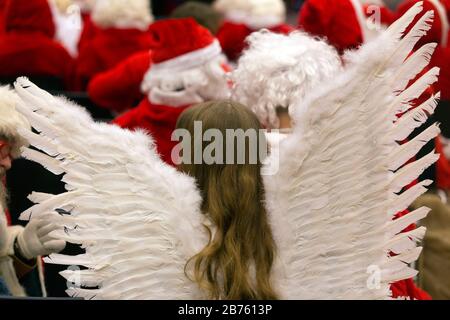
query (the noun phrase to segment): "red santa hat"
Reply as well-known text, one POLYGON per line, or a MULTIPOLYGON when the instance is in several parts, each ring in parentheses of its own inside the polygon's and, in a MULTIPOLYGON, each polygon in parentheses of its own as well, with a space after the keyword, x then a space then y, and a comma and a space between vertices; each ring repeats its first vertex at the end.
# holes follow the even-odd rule
POLYGON ((370 23, 372 16, 380 18, 381 27, 389 25, 393 19, 393 14, 384 6, 374 0, 367 1, 355 0, 335 0, 331 1, 325 0, 307 0, 303 6, 299 14, 299 26, 307 32, 313 35, 327 38, 330 43, 337 48, 340 52, 357 47, 371 38, 379 32, 379 26, 374 26, 370 23))
MULTIPOLYGON (((156 22, 149 28, 153 41, 152 51, 153 63, 151 68, 145 77, 142 87, 143 92, 148 93, 151 91, 161 90, 167 93, 176 91, 180 88, 189 88, 190 93, 194 93, 197 89, 202 88, 201 90, 222 90, 222 83, 226 83, 225 72, 221 66, 225 61, 222 55, 222 50, 220 45, 216 38, 211 34, 209 30, 201 26, 193 18, 185 18, 183 19, 167 19, 156 22)), ((217 98, 221 96, 212 95, 217 98)), ((211 98, 210 94, 206 95, 211 98)))
POLYGON ((55 27, 52 14, 47 0, 7 0, 4 13, 5 17, 5 31, 7 32, 12 30, 17 31, 24 31, 29 32, 31 31, 43 33, 52 39, 55 34, 55 27))
POLYGON ((153 53, 153 69, 161 67, 175 67, 175 65, 180 68, 186 69, 200 65, 211 59, 220 55, 221 49, 216 39, 209 30, 201 26, 192 18, 184 19, 169 19, 156 22, 151 26, 149 30, 152 36, 154 42, 153 53))
MULTIPOLYGON (((449 28, 450 6, 450 0, 407 0, 400 5, 398 9, 398 16, 401 16, 415 4, 420 1, 424 1, 423 2, 424 11, 434 11, 434 21, 431 30, 422 38, 418 44, 420 46, 426 43, 435 42, 441 44, 442 47, 446 47, 448 44, 449 28)), ((420 17, 416 18, 416 22, 417 21, 420 17)))

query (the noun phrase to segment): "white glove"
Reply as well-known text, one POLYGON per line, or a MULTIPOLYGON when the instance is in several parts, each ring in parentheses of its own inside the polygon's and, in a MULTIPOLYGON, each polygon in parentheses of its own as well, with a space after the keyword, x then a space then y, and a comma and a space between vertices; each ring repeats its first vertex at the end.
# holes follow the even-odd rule
POLYGON ((29 260, 33 259, 39 256, 45 256, 62 251, 65 248, 66 242, 62 240, 58 240, 48 235, 61 227, 46 219, 37 219, 35 220, 31 220, 17 239, 21 255, 25 258, 29 260))

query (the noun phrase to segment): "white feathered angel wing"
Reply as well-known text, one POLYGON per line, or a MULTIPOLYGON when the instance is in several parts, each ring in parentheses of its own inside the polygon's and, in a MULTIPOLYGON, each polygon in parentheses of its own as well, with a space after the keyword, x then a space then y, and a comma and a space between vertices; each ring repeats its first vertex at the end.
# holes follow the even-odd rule
POLYGON ((150 138, 143 133, 126 131, 111 125, 93 122, 89 115, 80 108, 41 90, 26 79, 22 78, 15 83, 16 91, 24 103, 17 108, 30 120, 32 125, 40 134, 23 131, 22 135, 35 147, 44 152, 28 149, 23 149, 23 156, 39 163, 55 174, 63 174, 68 192, 56 195, 34 193, 29 197, 37 204, 22 214, 23 219, 36 219, 55 210, 63 214, 60 218, 63 230, 54 236, 82 246, 86 250, 85 254, 76 256, 52 255, 46 261, 51 263, 82 266, 85 270, 67 270, 61 274, 77 286, 68 289, 68 295, 90 299, 195 299, 201 296, 199 290, 184 274, 185 263, 206 245, 207 239, 203 231, 200 209, 201 198, 193 180, 160 161, 150 138))
POLYGON ((377 299, 390 297, 389 283, 415 276, 416 271, 407 266, 419 257, 422 248, 416 248, 416 241, 424 235, 424 227, 407 233, 399 233, 410 224, 425 217, 429 210, 423 207, 393 222, 394 215, 406 209, 416 197, 425 192, 431 181, 423 181, 401 194, 402 189, 417 178, 424 170, 439 158, 434 152, 414 162, 405 165, 426 143, 439 134, 439 127, 435 124, 407 144, 400 145, 399 141, 406 139, 413 130, 423 124, 436 107, 436 95, 398 120, 396 115, 409 110, 410 102, 419 97, 437 78, 439 69, 432 69, 408 87, 409 82, 426 67, 436 45, 429 43, 409 57, 414 46, 430 27, 433 17, 433 12, 426 13, 407 35, 403 37, 405 30, 422 10, 422 4, 418 3, 380 37, 349 56, 350 61, 345 73, 309 97, 294 116, 295 126, 294 133, 280 144, 279 172, 265 178, 268 206, 279 258, 275 270, 275 280, 281 296, 290 299, 377 299), (390 258, 390 252, 398 255, 390 258))

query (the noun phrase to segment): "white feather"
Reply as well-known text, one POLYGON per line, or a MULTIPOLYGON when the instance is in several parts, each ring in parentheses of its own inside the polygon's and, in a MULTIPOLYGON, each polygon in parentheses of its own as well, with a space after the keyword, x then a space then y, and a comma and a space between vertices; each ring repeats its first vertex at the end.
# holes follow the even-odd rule
POLYGON ((399 136, 405 138, 431 114, 435 107, 435 96, 415 111, 409 112, 404 120, 395 121, 399 109, 404 111, 411 101, 420 96, 436 79, 439 70, 433 69, 417 80, 413 81, 419 71, 427 66, 432 46, 428 46, 408 61, 413 46, 429 28, 431 13, 426 13, 403 39, 403 33, 422 9, 422 4, 417 4, 380 37, 346 56, 348 62, 345 72, 308 95, 296 105, 293 119, 295 124, 294 133, 280 144, 279 170, 275 175, 265 177, 268 210, 278 249, 278 258, 275 268, 274 280, 283 298, 292 299, 386 299, 390 297, 390 283, 409 278, 418 273, 407 265, 416 260, 420 252, 415 241, 424 235, 424 229, 419 229, 406 235, 397 235, 406 227, 426 216, 429 210, 424 207, 392 222, 393 215, 405 210, 416 197, 425 192, 431 181, 425 181, 399 195, 397 194, 439 158, 434 152, 410 164, 404 164, 414 156, 422 146, 439 133, 438 125, 432 127, 407 144, 398 145, 399 136), (375 288, 368 286, 372 266, 382 272, 381 284, 375 288), (399 256, 390 258, 388 250, 394 250, 399 256), (414 82, 405 89, 410 80, 414 82))

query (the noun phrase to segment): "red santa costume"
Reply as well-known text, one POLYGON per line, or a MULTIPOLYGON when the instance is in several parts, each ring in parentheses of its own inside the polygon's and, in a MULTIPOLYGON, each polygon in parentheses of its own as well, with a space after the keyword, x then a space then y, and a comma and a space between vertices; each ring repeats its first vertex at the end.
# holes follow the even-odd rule
POLYGON ((268 29, 273 32, 287 34, 294 30, 294 28, 285 23, 286 17, 286 9, 283 0, 217 0, 214 4, 215 9, 222 13, 226 20, 219 29, 217 36, 219 40, 224 52, 231 61, 236 61, 246 47, 245 39, 252 33, 261 29, 268 29))
POLYGON ((131 56, 112 69, 99 74, 91 80, 88 87, 88 91, 90 98, 96 105, 118 112, 124 111, 134 106, 136 102, 140 101, 145 97, 141 90, 141 84, 147 71, 149 70, 151 63, 152 55, 151 51, 146 50, 135 54, 131 56))
POLYGON ((6 2, 6 0, 0 0, 0 34, 4 32, 4 14, 6 2))
POLYGON ((149 9, 150 7, 149 0, 97 0, 92 11, 92 21, 95 26, 93 33, 86 42, 80 46, 79 56, 77 60, 77 79, 78 89, 85 89, 92 77, 99 73, 112 68, 131 55, 137 52, 150 49, 151 45, 151 39, 147 29, 154 20, 149 9))
POLYGON ((147 93, 147 97, 134 109, 117 118, 114 123, 124 128, 133 129, 142 128, 149 132, 155 140, 158 152, 166 163, 173 164, 171 153, 177 143, 170 140, 179 115, 191 105, 211 100, 229 98, 229 90, 225 71, 221 66, 224 62, 219 43, 209 31, 195 22, 195 20, 189 19, 167 19, 155 23, 149 28, 156 43, 153 53, 153 65, 145 77, 142 87, 143 91, 147 93))
POLYGON ((394 19, 394 14, 387 8, 383 5, 382 1, 376 0, 360 1, 362 0, 336 0, 332 1, 324 0, 307 0, 300 11, 298 19, 299 27, 312 35, 327 38, 328 42, 342 53, 346 50, 356 48, 376 35, 379 31, 384 29, 392 23, 394 19))
POLYGON ((78 51, 84 44, 88 43, 95 33, 96 28, 92 21, 91 16, 91 12, 94 6, 95 0, 74 0, 74 3, 80 7, 81 15, 83 26, 78 44, 78 51))
POLYGON ((70 80, 73 65, 73 61, 71 57, 64 47, 54 40, 55 32, 55 27, 50 9, 47 0, 6 0, 4 15, 4 32, 0 34, 0 77, 8 78, 12 78, 25 75, 31 77, 51 76, 65 81, 66 85, 70 80))

